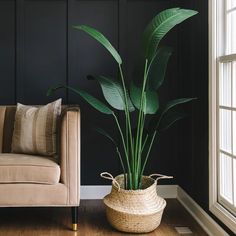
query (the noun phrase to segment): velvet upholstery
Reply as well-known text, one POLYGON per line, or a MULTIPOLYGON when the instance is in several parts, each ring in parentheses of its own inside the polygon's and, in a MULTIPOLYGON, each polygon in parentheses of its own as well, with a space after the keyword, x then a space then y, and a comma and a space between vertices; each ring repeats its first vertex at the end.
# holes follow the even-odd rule
MULTIPOLYGON (((45 169, 40 173, 38 173, 37 180, 32 183, 21 181, 17 183, 0 183, 0 206, 18 206, 22 207, 27 206, 78 206, 80 201, 80 111, 78 107, 73 107, 63 106, 61 115, 59 121, 57 136, 58 144, 58 153, 57 162, 50 162, 50 159, 43 160, 44 157, 30 155, 22 159, 29 164, 36 163, 46 165, 50 163, 54 172, 48 173, 51 171, 45 169), (47 181, 50 179, 49 183, 38 183, 40 179, 40 174, 42 174, 47 172, 47 181), (30 158, 37 158, 34 160, 30 158)), ((7 158, 2 163, 6 163, 8 157, 8 166, 10 163, 9 159, 18 157, 11 156, 16 154, 10 153, 11 149, 12 136, 14 127, 14 119, 16 110, 16 106, 0 106, 0 154, 0 169, 1 167, 1 159, 7 158)), ((27 176, 21 175, 28 179, 30 175, 29 171, 26 175, 27 176)), ((13 173, 10 177, 16 178, 13 173)), ((28 170, 22 169, 23 173, 28 170)), ((9 172, 13 172, 9 167, 9 172)), ((20 161, 18 160, 18 165, 20 161)))
POLYGON ((50 159, 45 157, 37 156, 23 154, 7 153, 0 153, 0 184, 7 183, 24 183, 47 184, 55 184, 59 183, 60 175, 60 168, 53 158, 50 159))

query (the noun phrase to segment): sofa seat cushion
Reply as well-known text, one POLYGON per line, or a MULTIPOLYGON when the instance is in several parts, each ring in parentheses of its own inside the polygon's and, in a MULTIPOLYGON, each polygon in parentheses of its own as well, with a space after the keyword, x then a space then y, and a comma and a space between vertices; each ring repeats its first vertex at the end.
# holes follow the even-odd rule
POLYGON ((26 183, 49 184, 55 184, 59 183, 60 175, 60 168, 58 164, 52 159, 39 156, 28 155, 22 154, 4 153, 0 153, 0 183, 26 183))

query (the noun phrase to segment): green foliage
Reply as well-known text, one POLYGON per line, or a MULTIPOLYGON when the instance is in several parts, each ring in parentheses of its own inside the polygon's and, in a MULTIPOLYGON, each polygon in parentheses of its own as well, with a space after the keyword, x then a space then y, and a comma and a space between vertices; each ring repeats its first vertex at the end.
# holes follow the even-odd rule
POLYGON ((169 110, 177 105, 178 105, 189 102, 197 98, 179 98, 181 99, 176 99, 169 102, 168 102, 161 115, 161 117, 169 110))
POLYGON ((77 90, 74 90, 74 92, 81 96, 84 100, 85 100, 93 107, 97 110, 101 112, 102 113, 107 114, 111 114, 109 115, 113 114, 113 111, 106 105, 100 101, 96 98, 84 91, 79 89, 75 89, 77 90))
POLYGON ((118 64, 122 64, 122 60, 120 56, 116 50, 111 44, 105 36, 101 33, 95 29, 88 26, 82 25, 78 26, 74 26, 75 29, 81 30, 85 32, 95 39, 96 40, 108 50, 117 62, 118 64))
POLYGON ((94 108, 100 112, 106 114, 112 115, 113 113, 113 111, 106 105, 102 102, 85 91, 80 89, 79 88, 75 89, 69 86, 60 85, 60 86, 53 88, 51 88, 49 89, 47 94, 49 95, 56 91, 57 90, 62 88, 66 88, 66 89, 70 90, 78 95, 79 95, 94 108))
POLYGON ((74 26, 74 29, 81 30, 88 34, 106 48, 114 58, 118 64, 119 68, 119 78, 118 80, 103 76, 89 76, 89 79, 97 80, 101 87, 106 102, 114 109, 124 112, 125 124, 121 125, 117 115, 110 107, 83 90, 61 85, 57 87, 49 89, 48 95, 59 89, 64 88, 68 89, 77 94, 81 97, 97 110, 102 113, 112 115, 117 126, 120 135, 123 152, 121 153, 116 142, 105 130, 98 128, 97 131, 109 139, 115 146, 122 168, 125 178, 127 178, 125 182, 125 188, 130 189, 141 189, 141 178, 144 172, 155 138, 179 120, 185 117, 185 114, 177 112, 173 109, 178 105, 186 103, 191 101, 196 98, 186 98, 176 99, 169 102, 163 108, 159 108, 159 100, 157 91, 163 83, 168 62, 173 50, 167 47, 159 47, 160 40, 175 26, 197 13, 196 11, 177 8, 171 8, 163 11, 153 18, 146 28, 143 35, 144 59, 145 59, 142 84, 138 86, 131 82, 128 90, 125 81, 121 65, 122 61, 121 57, 105 36, 95 29, 84 25, 78 26, 74 26), (152 115, 151 121, 147 122, 146 115, 152 115), (148 123, 148 131, 144 130, 148 123), (134 112, 137 116, 130 117, 134 112))
POLYGON ((157 111, 159 107, 159 103, 158 96, 156 91, 146 90, 144 94, 144 97, 142 107, 141 104, 142 94, 142 90, 141 88, 136 86, 132 80, 130 87, 130 93, 131 99, 135 107, 139 110, 141 109, 144 113, 145 114, 155 114, 157 111))
POLYGON ((95 127, 94 129, 99 133, 107 138, 113 143, 115 147, 118 147, 118 145, 116 141, 110 136, 112 135, 110 135, 103 129, 99 127, 95 127))
POLYGON ((192 10, 188 10, 179 8, 172 8, 163 11, 153 18, 153 20, 149 23, 144 32, 143 38, 144 52, 145 58, 149 60, 148 61, 152 60, 155 54, 159 44, 161 40, 173 27, 196 14, 197 14, 197 12, 192 10))
POLYGON ((164 131, 169 128, 177 122, 177 121, 182 119, 186 117, 186 114, 185 113, 175 112, 168 112, 165 117, 166 118, 161 120, 159 129, 160 131, 164 131))
POLYGON ((150 66, 149 77, 148 81, 147 82, 147 88, 149 88, 153 90, 157 90, 162 84, 164 80, 165 74, 169 59, 172 53, 172 49, 168 47, 160 47, 157 51, 157 52, 150 66))
MULTIPOLYGON (((107 102, 114 108, 118 110, 125 110, 125 96, 124 91, 120 82, 111 78, 108 78, 104 76, 99 76, 95 77, 99 82, 103 92, 103 94, 107 102)), ((135 110, 135 109, 129 97, 128 96, 128 101, 129 111, 131 112, 135 110)))
POLYGON ((186 117, 182 114, 171 111, 169 113, 169 109, 170 110, 176 106, 182 104, 189 102, 197 98, 179 98, 181 99, 176 99, 169 102, 167 104, 164 108, 160 110, 158 114, 152 118, 149 124, 149 132, 154 132, 152 131, 158 130, 162 131, 168 128, 174 123, 178 120, 183 118, 186 117), (171 123, 171 125, 168 124, 171 123))

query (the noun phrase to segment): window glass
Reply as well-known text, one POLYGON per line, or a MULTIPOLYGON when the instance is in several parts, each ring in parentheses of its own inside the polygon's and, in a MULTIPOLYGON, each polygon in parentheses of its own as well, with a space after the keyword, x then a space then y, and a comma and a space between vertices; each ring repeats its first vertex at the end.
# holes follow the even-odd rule
POLYGON ((236 111, 233 111, 233 132, 232 136, 233 134, 233 140, 232 138, 233 142, 233 155, 236 156, 236 111))
POLYGON ((230 107, 231 105, 231 63, 220 63, 220 69, 219 74, 220 72, 219 83, 220 101, 220 105, 222 106, 226 106, 230 107))
POLYGON ((231 153, 231 112, 230 110, 220 109, 220 123, 219 121, 220 129, 220 149, 229 153, 231 153))
POLYGON ((233 10, 231 9, 236 7, 236 0, 225 0, 227 5, 227 10, 233 10))
POLYGON ((232 92, 232 101, 233 99, 232 104, 232 105, 235 109, 236 107, 236 61, 233 61, 232 64, 232 87, 233 85, 232 92))
POLYGON ((233 203, 233 199, 232 180, 232 158, 222 153, 220 155, 220 195, 225 198, 228 202, 232 204, 233 203))
POLYGON ((236 28, 235 24, 236 20, 236 8, 235 10, 227 12, 226 21, 226 54, 232 54, 236 53, 236 28))
POLYGON ((236 207, 236 192, 235 194, 236 186, 236 159, 233 159, 233 183, 234 195, 233 193, 234 197, 234 207, 236 207))

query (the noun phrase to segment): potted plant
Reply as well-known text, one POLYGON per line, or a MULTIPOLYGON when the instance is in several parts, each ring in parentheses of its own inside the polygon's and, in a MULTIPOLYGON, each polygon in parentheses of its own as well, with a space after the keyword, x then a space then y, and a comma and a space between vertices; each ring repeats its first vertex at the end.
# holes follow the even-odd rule
POLYGON ((119 77, 115 79, 102 76, 95 76, 90 78, 97 80, 101 86, 104 97, 108 105, 94 97, 82 89, 61 85, 51 89, 47 92, 50 94, 56 90, 62 88, 68 89, 79 95, 98 111, 113 118, 120 135, 122 145, 122 151, 113 138, 103 129, 99 128, 97 131, 109 138, 114 144, 119 158, 123 173, 115 178, 108 173, 102 173, 101 176, 112 180, 112 192, 104 198, 104 202, 107 208, 107 218, 112 225, 119 230, 127 232, 135 232, 137 233, 153 231, 160 223, 163 210, 166 204, 165 200, 158 196, 156 192, 156 184, 158 179, 170 177, 156 174, 157 175, 144 176, 145 169, 156 136, 176 122, 184 117, 184 115, 172 110, 176 106, 190 101, 194 98, 182 98, 173 100, 169 102, 164 106, 159 106, 158 90, 163 83, 167 64, 172 52, 169 47, 160 47, 159 44, 162 39, 173 27, 198 13, 192 10, 177 8, 171 8, 163 11, 156 15, 147 26, 143 34, 143 74, 141 84, 136 81, 131 81, 129 86, 125 80, 122 68, 122 60, 119 54, 104 35, 95 29, 84 25, 74 26, 74 29, 83 31, 96 40, 108 50, 118 64, 119 72, 119 77), (121 124, 117 115, 117 111, 124 112, 125 124, 121 124), (137 125, 133 126, 131 121, 135 121, 137 125))

